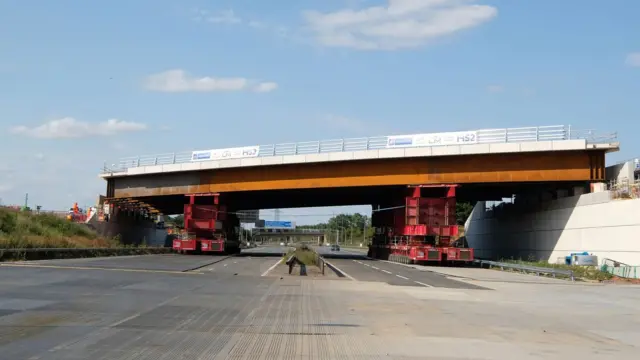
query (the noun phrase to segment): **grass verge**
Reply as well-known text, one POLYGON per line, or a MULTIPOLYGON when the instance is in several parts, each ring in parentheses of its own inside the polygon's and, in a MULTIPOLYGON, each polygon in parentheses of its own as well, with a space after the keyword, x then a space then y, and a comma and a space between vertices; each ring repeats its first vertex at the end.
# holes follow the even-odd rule
POLYGON ((290 256, 295 255, 298 260, 302 263, 308 266, 313 265, 318 266, 318 257, 317 253, 307 246, 308 245, 302 245, 296 246, 296 248, 289 251, 284 257, 283 262, 287 260, 290 256))
POLYGON ((38 214, 4 207, 0 207, 0 261, 15 261, 110 256, 168 253, 173 249, 149 247, 145 245, 123 245, 118 237, 108 239, 100 236, 84 224, 74 223, 53 214, 38 214))
POLYGON ((575 279, 603 281, 610 280, 614 277, 611 273, 601 271, 598 267, 592 266, 574 266, 562 264, 553 264, 543 261, 530 261, 507 259, 502 259, 500 262, 532 266, 545 268, 549 268, 573 271, 575 279))
POLYGON ((108 239, 100 237, 93 231, 83 224, 72 223, 65 219, 52 214, 37 214, 0 207, 0 249, 56 248, 89 248, 93 247, 108 248, 121 246, 118 239, 108 239))

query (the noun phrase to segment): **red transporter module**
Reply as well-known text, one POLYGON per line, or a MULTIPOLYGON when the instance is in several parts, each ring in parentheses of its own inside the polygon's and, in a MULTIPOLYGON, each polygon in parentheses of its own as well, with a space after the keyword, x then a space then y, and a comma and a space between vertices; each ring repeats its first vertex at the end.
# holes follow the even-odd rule
POLYGON ((186 195, 190 202, 184 205, 184 232, 180 237, 173 240, 173 249, 181 252, 190 253, 216 253, 235 254, 240 253, 239 230, 240 225, 238 217, 234 214, 229 214, 225 205, 222 205, 220 201, 221 196, 217 193, 208 193, 204 194, 192 194, 186 195))
POLYGON ((372 218, 372 225, 376 231, 369 249, 369 257, 403 263, 442 262, 469 262, 474 260, 474 249, 459 247, 464 242, 452 243, 452 238, 458 234, 458 227, 456 223, 456 207, 455 190, 458 185, 421 185, 408 187, 409 196, 404 197, 404 204, 398 204, 387 211, 374 211, 372 218), (422 197, 423 193, 429 193, 429 197, 422 197))

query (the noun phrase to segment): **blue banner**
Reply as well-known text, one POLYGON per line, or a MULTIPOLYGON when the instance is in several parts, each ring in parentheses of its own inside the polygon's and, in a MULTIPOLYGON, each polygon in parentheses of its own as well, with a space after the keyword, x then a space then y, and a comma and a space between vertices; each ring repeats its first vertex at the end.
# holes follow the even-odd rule
POLYGON ((264 228, 279 229, 293 229, 295 228, 295 224, 293 222, 289 221, 265 221, 264 224, 264 228))

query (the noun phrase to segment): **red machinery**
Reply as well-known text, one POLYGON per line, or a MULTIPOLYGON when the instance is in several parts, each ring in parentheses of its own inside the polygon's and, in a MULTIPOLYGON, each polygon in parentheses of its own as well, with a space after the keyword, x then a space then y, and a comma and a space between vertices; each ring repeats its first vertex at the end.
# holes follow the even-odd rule
POLYGON ((208 194, 195 194, 185 195, 189 198, 189 203, 184 205, 184 233, 173 240, 173 249, 182 252, 190 253, 195 252, 220 253, 240 253, 240 244, 238 237, 240 224, 238 218, 235 214, 228 214, 226 210, 226 206, 220 203, 220 194, 214 193, 208 194))
POLYGON ((408 186, 409 196, 404 197, 404 204, 399 204, 386 211, 374 211, 372 218, 372 225, 376 231, 369 249, 369 257, 403 263, 440 262, 470 262, 475 258, 473 249, 460 247, 452 242, 452 238, 458 234, 458 227, 456 223, 456 207, 455 190, 458 185, 408 186), (423 193, 429 193, 429 197, 423 197, 423 193))

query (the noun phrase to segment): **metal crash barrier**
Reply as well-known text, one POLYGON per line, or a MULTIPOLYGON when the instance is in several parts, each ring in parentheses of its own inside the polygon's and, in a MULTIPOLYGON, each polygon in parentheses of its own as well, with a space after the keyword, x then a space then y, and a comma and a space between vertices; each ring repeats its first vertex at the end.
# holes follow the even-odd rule
POLYGON ((571 281, 575 281, 574 274, 572 270, 568 270, 553 268, 538 267, 520 264, 498 262, 494 261, 484 260, 474 260, 474 263, 482 267, 486 265, 490 268, 495 267, 499 268, 502 270, 509 269, 516 270, 520 271, 524 273, 535 273, 538 277, 541 274, 550 274, 554 279, 558 276, 562 276, 567 277, 571 279, 571 281))

